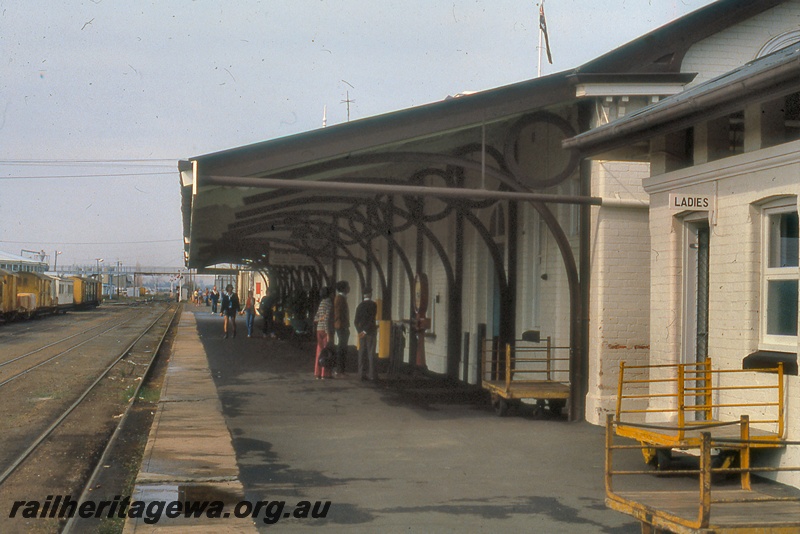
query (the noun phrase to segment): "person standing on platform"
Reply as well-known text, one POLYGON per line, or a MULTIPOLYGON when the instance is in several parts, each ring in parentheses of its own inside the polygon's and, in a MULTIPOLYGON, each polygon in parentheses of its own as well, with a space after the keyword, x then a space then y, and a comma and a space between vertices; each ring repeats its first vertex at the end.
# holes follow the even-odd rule
POLYGON ((265 294, 262 298, 259 304, 259 314, 264 318, 263 331, 264 337, 269 336, 272 332, 274 327, 273 322, 273 313, 272 309, 275 303, 275 296, 271 287, 268 287, 265 294))
POLYGON ((253 327, 256 313, 254 291, 249 289, 243 311, 242 310, 241 314, 245 315, 246 324, 247 332, 247 337, 250 338, 252 337, 253 327))
POLYGON ((320 290, 320 295, 321 299, 313 321, 316 329, 316 334, 317 344, 315 358, 314 375, 316 379, 324 379, 330 377, 331 371, 328 366, 320 366, 319 361, 320 355, 324 349, 332 345, 333 338, 332 321, 332 302, 330 296, 330 289, 325 287, 320 290))
POLYGON ((210 296, 212 306, 212 310, 211 313, 216 315, 217 311, 217 306, 220 298, 220 294, 216 286, 214 286, 210 296))
POLYGON ((336 347, 336 356, 337 374, 344 374, 346 370, 346 362, 350 323, 349 316, 349 309, 346 297, 349 292, 350 288, 347 281, 339 281, 336 285, 336 294, 333 305, 333 316, 334 328, 337 340, 336 347))
POLYGON ((236 315, 239 310, 240 306, 238 295, 234 292, 231 284, 227 284, 225 293, 222 295, 221 306, 221 314, 224 318, 224 338, 228 339, 229 327, 228 325, 230 321, 230 329, 233 337, 236 337, 236 315))
POLYGON ((365 380, 376 381, 375 354, 377 335, 376 314, 377 316, 377 305, 371 298, 371 288, 367 287, 363 289, 363 299, 356 309, 354 319, 354 325, 358 334, 359 339, 358 362, 358 370, 361 380, 365 380))

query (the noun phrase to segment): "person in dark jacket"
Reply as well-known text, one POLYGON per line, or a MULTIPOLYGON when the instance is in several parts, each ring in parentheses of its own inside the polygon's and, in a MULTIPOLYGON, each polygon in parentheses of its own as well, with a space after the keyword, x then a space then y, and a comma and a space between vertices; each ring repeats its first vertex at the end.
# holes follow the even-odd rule
POLYGON ((272 309, 275 304, 276 298, 274 294, 274 290, 269 286, 265 295, 261 298, 259 306, 259 314, 264 318, 263 329, 263 335, 266 337, 272 334, 274 327, 273 311, 272 309))
POLYGON ((377 327, 376 323, 377 305, 371 298, 371 289, 367 286, 363 291, 363 301, 357 306, 354 317, 354 325, 358 334, 359 339, 358 362, 358 370, 361 380, 376 380, 375 352, 377 337, 377 327))
POLYGON ((218 305, 220 298, 220 294, 216 286, 213 286, 213 289, 210 295, 211 305, 212 308, 211 313, 216 315, 218 305))
POLYGON ((224 323, 223 327, 224 331, 224 339, 228 338, 229 329, 228 324, 230 322, 230 329, 233 337, 236 337, 236 324, 235 319, 240 307, 239 299, 231 284, 227 284, 225 293, 222 295, 221 304, 221 314, 224 318, 224 323))
POLYGON ((346 361, 350 327, 349 310, 347 298, 350 288, 348 281, 340 281, 336 283, 336 295, 333 301, 333 325, 336 336, 336 362, 338 375, 344 374, 346 370, 346 361))

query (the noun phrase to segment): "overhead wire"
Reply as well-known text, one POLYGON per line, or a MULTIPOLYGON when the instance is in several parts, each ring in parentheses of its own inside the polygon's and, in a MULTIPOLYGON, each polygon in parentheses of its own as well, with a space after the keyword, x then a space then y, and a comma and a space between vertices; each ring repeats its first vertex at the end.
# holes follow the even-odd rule
POLYGON ((83 165, 88 164, 118 164, 129 165, 137 163, 141 163, 149 165, 155 162, 164 162, 157 165, 174 165, 177 159, 161 158, 152 158, 150 159, 51 159, 0 159, 0 165, 6 164, 11 165, 60 165, 79 164, 83 165))
POLYGON ((83 178, 107 178, 122 177, 139 176, 174 175, 175 171, 169 172, 166 171, 162 172, 149 172, 127 173, 86 174, 64 175, 57 175, 13 176, 0 176, 0 180, 31 179, 60 179, 83 178))
POLYGON ((100 242, 54 242, 33 240, 23 241, 6 241, 0 240, 0 243, 9 244, 26 244, 34 242, 40 243, 46 245, 54 245, 58 246, 65 245, 75 246, 90 245, 116 245, 139 244, 166 243, 182 243, 182 239, 167 239, 163 240, 126 241, 100 242))
POLYGON ((123 173, 112 172, 97 174, 24 175, 8 174, 4 176, 0 176, 0 180, 29 179, 60 179, 83 178, 99 178, 141 176, 174 175, 176 171, 175 164, 177 159, 155 158, 148 159, 140 158, 138 159, 0 159, 0 168, 5 167, 115 167, 123 168, 142 167, 150 168, 155 167, 169 168, 170 171, 123 173))

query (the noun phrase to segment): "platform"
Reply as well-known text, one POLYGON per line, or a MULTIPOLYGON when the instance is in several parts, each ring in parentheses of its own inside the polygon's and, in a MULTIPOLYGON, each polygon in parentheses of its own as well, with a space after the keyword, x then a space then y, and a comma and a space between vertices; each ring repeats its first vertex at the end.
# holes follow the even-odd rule
MULTIPOLYGON (((222 319, 190 304, 183 313, 167 380, 133 497, 148 500, 222 499, 229 513, 238 502, 266 503, 257 518, 198 518, 160 521, 152 525, 129 522, 126 532, 177 532, 188 527, 218 532, 309 532, 462 532, 490 531, 594 533, 598 532, 639 533, 638 521, 604 507, 603 465, 604 429, 585 423, 568 423, 565 418, 535 415, 533 410, 513 418, 495 418, 486 391, 428 378, 402 376, 392 381, 362 382, 354 372, 333 380, 313 379, 313 344, 254 337, 247 339, 241 319, 237 338, 222 339, 222 319), (302 502, 311 503, 306 517, 295 517, 302 502), (320 516, 325 502, 331 502, 325 517, 312 518, 315 505, 320 516), (276 503, 285 503, 279 515, 276 503)), ((348 369, 355 370, 355 359, 348 362, 348 369)))
MULTIPOLYGON (((150 503, 154 501, 221 500, 227 504, 236 503, 244 499, 244 490, 239 478, 239 472, 229 432, 223 416, 219 399, 208 366, 208 361, 197 333, 195 314, 184 312, 179 323, 177 335, 159 402, 131 499, 150 503)), ((220 524, 212 525, 212 519, 169 519, 164 512, 159 521, 153 524, 146 523, 143 518, 127 520, 124 533, 185 532, 189 527, 194 532, 218 532, 220 524)), ((224 527, 227 532, 257 532, 251 519, 224 518, 224 527)))

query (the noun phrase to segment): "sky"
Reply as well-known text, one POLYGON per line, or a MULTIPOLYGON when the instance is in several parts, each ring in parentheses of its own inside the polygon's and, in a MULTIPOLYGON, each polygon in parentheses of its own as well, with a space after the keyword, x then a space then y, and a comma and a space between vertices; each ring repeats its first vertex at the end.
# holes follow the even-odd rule
MULTIPOLYGON (((95 265, 99 258, 124 265, 183 267, 178 160, 321 128, 324 109, 329 126, 349 120, 355 120, 441 100, 458 92, 486 90, 537 77, 538 1, 532 0, 171 0, 125 2, 110 0, 0 0, 0 250, 14 254, 42 250, 61 265, 95 265)), ((713 1, 709 0, 544 0, 553 64, 542 63, 542 75, 569 70, 713 1)))

